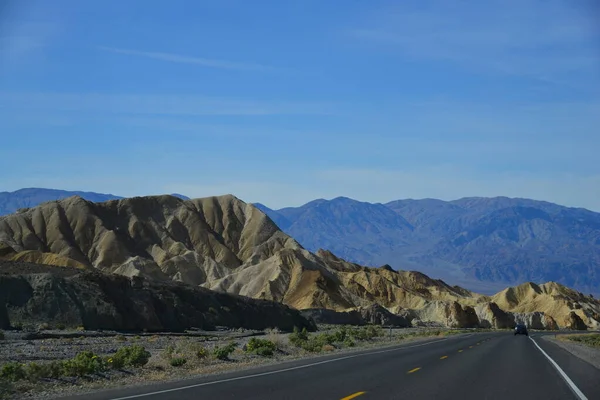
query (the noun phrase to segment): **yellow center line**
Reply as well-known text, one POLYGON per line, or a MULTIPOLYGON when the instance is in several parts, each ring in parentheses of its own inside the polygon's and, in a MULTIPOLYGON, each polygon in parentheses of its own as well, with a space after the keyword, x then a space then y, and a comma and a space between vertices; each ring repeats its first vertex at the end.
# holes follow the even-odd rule
POLYGON ((360 391, 362 392, 357 392, 341 399, 342 400, 350 400, 362 395, 366 393, 365 391, 360 391))
POLYGON ((411 374, 409 373, 413 373, 421 369, 422 368, 418 367, 416 368, 415 368, 407 372, 407 373, 411 374))
POLYGON ((473 346, 469 346, 469 348, 473 348, 473 346))
POLYGON ((449 357, 447 356, 444 356, 440 357, 440 359, 445 359, 449 357))
POLYGON ((457 351, 459 352, 463 352, 463 350, 461 349, 459 350, 457 351))

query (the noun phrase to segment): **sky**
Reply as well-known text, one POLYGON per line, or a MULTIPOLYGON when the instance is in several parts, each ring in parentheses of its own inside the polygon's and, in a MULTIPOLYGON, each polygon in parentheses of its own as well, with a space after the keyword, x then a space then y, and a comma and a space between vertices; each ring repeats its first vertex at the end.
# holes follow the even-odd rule
POLYGON ((600 211, 600 3, 594 0, 434 0, 380 1, 345 0, 261 1, 231 0, 157 1, 3 0, 0 9, 0 192, 32 187, 93 191, 124 196, 171 193, 200 197, 231 193, 248 202, 260 202, 272 208, 301 205, 313 199, 345 196, 364 201, 381 202, 407 198, 455 199, 470 196, 502 196, 532 198, 600 211))

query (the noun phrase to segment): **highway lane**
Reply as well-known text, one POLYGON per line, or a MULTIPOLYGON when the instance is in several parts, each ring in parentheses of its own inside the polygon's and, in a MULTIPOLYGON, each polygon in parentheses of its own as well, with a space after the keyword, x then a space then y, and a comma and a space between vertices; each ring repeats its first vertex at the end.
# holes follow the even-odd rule
POLYGON ((315 359, 290 362, 277 365, 178 382, 92 393, 68 399, 87 400, 145 399, 152 400, 241 399, 429 399, 499 399, 522 397, 537 399, 578 399, 574 391, 581 390, 584 399, 600 399, 600 371, 534 333, 533 339, 561 368, 576 389, 571 388, 560 373, 529 337, 513 336, 509 331, 464 335, 389 348, 350 354, 328 356, 315 359))

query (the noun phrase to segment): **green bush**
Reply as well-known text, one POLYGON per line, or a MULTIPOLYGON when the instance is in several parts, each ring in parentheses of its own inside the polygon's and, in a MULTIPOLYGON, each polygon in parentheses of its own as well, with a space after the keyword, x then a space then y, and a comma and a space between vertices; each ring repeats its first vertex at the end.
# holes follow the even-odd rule
POLYGON ((289 334, 288 339, 291 344, 298 347, 301 347, 302 343, 308 340, 308 334, 306 328, 304 328, 300 332, 297 327, 294 327, 293 333, 289 334))
POLYGON ((63 362, 63 370, 65 375, 70 376, 81 376, 101 372, 105 370, 106 366, 102 358, 89 351, 84 351, 77 354, 74 358, 63 362))
POLYGON ((59 330, 64 330, 66 329, 66 325, 64 323, 61 323, 57 324, 56 328, 59 330))
POLYGON ((254 351, 254 354, 259 355, 257 356, 268 357, 273 356, 274 352, 275 351, 271 349, 266 347, 260 347, 254 351))
POLYGON ((5 338, 5 333, 2 331, 0 331, 0 340, 4 340, 5 338))
POLYGON ((58 361, 53 361, 49 363, 38 364, 34 362, 29 363, 24 367, 25 369, 27 379, 33 382, 43 378, 58 378, 64 375, 63 364, 58 361))
POLYGON ((353 328, 348 331, 348 335, 355 340, 360 341, 364 341, 372 339, 375 337, 383 336, 384 333, 382 327, 373 325, 369 325, 359 328, 353 328))
POLYGON ((272 356, 277 347, 275 343, 269 340, 256 338, 251 338, 246 346, 246 352, 255 354, 263 356, 272 356))
POLYGON ((198 359, 204 359, 208 357, 209 353, 208 349, 202 346, 200 346, 195 350, 195 354, 198 359))
POLYGON ((62 362, 58 361, 51 361, 51 362, 43 365, 44 370, 44 377, 49 378, 58 378, 64 374, 64 372, 62 362))
POLYGON ((151 355, 143 346, 137 345, 130 346, 126 346, 119 349, 117 351, 112 357, 112 364, 113 368, 121 368, 124 366, 140 367, 147 364, 151 355))
POLYGON ((125 359, 122 357, 114 357, 114 355, 112 356, 107 357, 105 361, 106 365, 112 369, 121 369, 125 367, 125 359))
POLYGON ((343 342, 349 337, 349 330, 345 327, 341 327, 333 333, 334 341, 342 343, 343 342))
POLYGON ((218 346, 214 348, 213 353, 213 354, 217 359, 222 360, 229 360, 229 356, 232 354, 235 349, 237 345, 236 343, 232 342, 225 346, 221 347, 218 346))
POLYGON ((167 345, 163 350, 161 353, 161 358, 166 359, 164 360, 169 360, 172 358, 175 351, 175 347, 172 345, 167 345))
POLYGON ((356 344, 355 343, 350 337, 346 337, 348 338, 344 339, 343 344, 346 347, 355 347, 356 344))
POLYGON ((26 365, 16 362, 9 362, 4 364, 0 370, 0 378, 5 379, 9 381, 17 381, 26 378, 26 372, 24 366, 26 365))
POLYGON ((115 339, 120 342, 124 342, 128 340, 127 339, 124 335, 117 335, 115 339))
POLYGON ((45 377, 46 373, 44 366, 36 363, 35 362, 31 362, 24 367, 27 379, 33 382, 45 377))
POLYGON ((170 365, 174 367, 179 367, 184 365, 188 361, 184 358, 178 357, 174 358, 173 357, 170 361, 170 365))

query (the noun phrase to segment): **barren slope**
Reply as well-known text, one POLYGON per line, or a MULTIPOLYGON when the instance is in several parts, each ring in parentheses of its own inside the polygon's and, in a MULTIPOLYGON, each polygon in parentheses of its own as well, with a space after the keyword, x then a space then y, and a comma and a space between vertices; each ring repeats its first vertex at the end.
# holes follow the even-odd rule
POLYGON ((554 282, 550 282, 540 285, 529 282, 518 286, 508 288, 492 296, 491 300, 504 310, 516 313, 524 313, 538 311, 550 316, 556 321, 559 326, 576 328, 583 323, 589 327, 596 329, 600 326, 600 301, 554 282))
POLYGON ((141 197, 94 204, 77 197, 43 204, 35 208, 0 218, 0 257, 10 260, 19 260, 86 269, 96 269, 128 276, 143 276, 165 281, 173 280, 214 290, 283 303, 299 309, 325 308, 338 311, 361 309, 377 304, 415 324, 434 323, 451 326, 475 326, 484 320, 495 326, 514 324, 514 320, 538 321, 541 326, 554 326, 552 317, 562 326, 578 326, 571 311, 591 327, 596 323, 592 318, 600 309, 600 304, 594 301, 572 300, 574 292, 563 298, 568 289, 553 289, 564 295, 520 293, 525 289, 512 288, 503 296, 501 292, 491 299, 413 271, 395 271, 388 266, 371 268, 348 262, 327 251, 320 250, 315 254, 304 249, 293 239, 285 234, 260 210, 229 195, 184 201, 172 196, 141 197), (548 318, 543 314, 532 315, 533 311, 548 313, 548 318), (500 308, 514 313, 506 316, 500 308))

